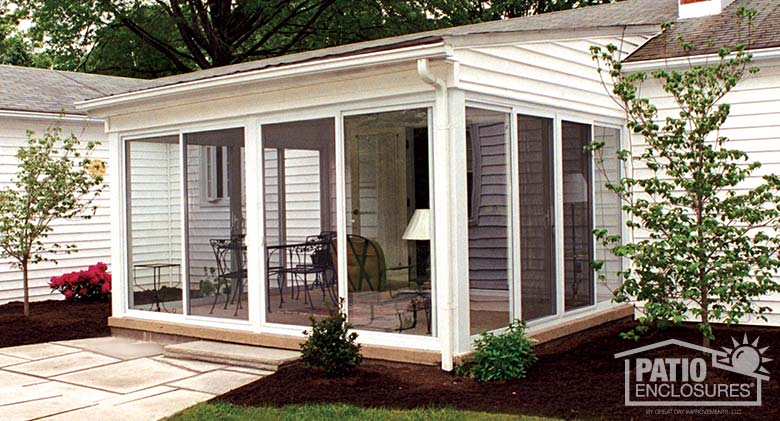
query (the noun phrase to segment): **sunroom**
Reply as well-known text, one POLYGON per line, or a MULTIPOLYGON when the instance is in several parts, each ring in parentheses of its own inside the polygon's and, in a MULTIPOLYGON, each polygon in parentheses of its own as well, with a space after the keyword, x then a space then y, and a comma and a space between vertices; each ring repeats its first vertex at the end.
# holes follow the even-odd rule
POLYGON ((573 38, 567 31, 548 30, 543 41, 514 32, 487 39, 476 35, 407 37, 290 56, 151 81, 146 89, 84 101, 78 106, 106 119, 111 148, 113 225, 113 316, 110 323, 116 335, 132 331, 297 349, 311 317, 321 318, 341 302, 368 357, 439 364, 446 370, 469 349, 480 332, 503 329, 515 318, 527 321, 532 332, 573 332, 578 322, 630 315, 632 308, 609 303, 621 263, 593 241, 593 227, 620 229, 621 215, 618 201, 603 185, 623 171, 612 153, 623 143, 623 117, 607 95, 589 59, 588 46, 622 40, 627 49, 645 39, 642 30, 631 36, 594 28, 591 35, 573 38), (606 261, 607 282, 598 282, 590 263, 595 259, 606 261), (606 142, 606 153, 597 157, 583 150, 592 140, 606 142))

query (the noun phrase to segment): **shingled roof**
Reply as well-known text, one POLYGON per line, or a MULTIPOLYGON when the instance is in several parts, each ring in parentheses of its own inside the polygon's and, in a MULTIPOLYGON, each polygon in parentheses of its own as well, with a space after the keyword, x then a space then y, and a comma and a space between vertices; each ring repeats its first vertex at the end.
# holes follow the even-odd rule
POLYGON ((74 103, 85 98, 108 95, 137 88, 144 84, 144 80, 70 72, 12 66, 0 65, 0 110, 9 111, 36 112, 44 113, 86 115, 84 111, 75 109, 74 103))
MULTIPOLYGON (((152 80, 143 85, 131 88, 125 92, 131 92, 195 81, 270 68, 337 57, 342 57, 412 46, 438 43, 448 38, 480 34, 503 33, 516 33, 553 30, 571 30, 616 27, 657 25, 664 21, 673 20, 677 15, 677 0, 628 0, 620 2, 524 17, 456 27, 351 44, 221 67, 152 80)), ((98 98, 99 94, 87 98, 98 98)))
POLYGON ((740 24, 736 15, 738 8, 743 7, 756 10, 757 14, 751 32, 752 41, 749 47, 753 50, 780 47, 780 0, 736 0, 720 14, 711 16, 676 21, 671 28, 643 45, 628 57, 624 62, 635 62, 695 55, 703 55, 715 53, 723 46, 733 48, 739 43, 745 43, 747 34, 745 23, 740 24), (691 42, 695 50, 689 51, 683 50, 677 36, 682 36, 685 42, 691 42))

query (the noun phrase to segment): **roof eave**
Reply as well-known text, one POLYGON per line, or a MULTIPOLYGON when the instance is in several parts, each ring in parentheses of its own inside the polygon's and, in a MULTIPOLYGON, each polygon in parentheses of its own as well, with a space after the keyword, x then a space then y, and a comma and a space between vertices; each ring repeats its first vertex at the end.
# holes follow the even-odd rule
POLYGON ((418 60, 423 58, 434 59, 452 59, 452 47, 441 41, 435 43, 373 52, 339 57, 318 59, 310 61, 279 66, 197 80, 136 91, 77 102, 76 109, 90 111, 111 107, 125 106, 153 99, 157 99, 203 90, 295 77, 308 76, 338 71, 353 70, 370 67, 418 60))
POLYGON ((35 111, 0 109, 0 118, 22 119, 29 120, 35 120, 61 122, 71 122, 97 124, 103 124, 103 119, 89 117, 84 114, 58 113, 35 111))
MULTIPOLYGON (((621 65, 624 72, 632 72, 649 71, 664 68, 683 68, 710 63, 714 59, 719 58, 717 53, 706 54, 691 56, 676 57, 625 62, 621 65)), ((763 60, 776 59, 780 58, 780 47, 775 47, 749 51, 755 60, 763 60)))

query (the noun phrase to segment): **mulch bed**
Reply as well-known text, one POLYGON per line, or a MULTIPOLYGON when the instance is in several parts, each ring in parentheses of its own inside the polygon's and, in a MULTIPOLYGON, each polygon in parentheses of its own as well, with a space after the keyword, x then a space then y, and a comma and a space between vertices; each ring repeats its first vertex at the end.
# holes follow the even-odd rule
MULTIPOLYGON (((613 357, 615 353, 673 338, 697 344, 701 344, 701 338, 694 325, 687 325, 657 332, 637 342, 620 339, 618 334, 634 325, 632 320, 621 320, 537 347, 540 360, 532 367, 527 379, 483 384, 444 372, 437 368, 375 361, 367 361, 348 377, 331 379, 298 363, 283 367, 277 373, 216 398, 234 404, 250 406, 278 406, 309 403, 345 403, 366 407, 383 407, 405 409, 421 407, 452 407, 461 409, 573 419, 637 419, 641 418, 694 419, 712 419, 713 415, 654 414, 655 409, 625 407, 624 402, 624 362, 613 357)), ((759 408, 724 408, 739 411, 739 415, 715 415, 717 419, 780 419, 780 387, 776 378, 780 373, 780 328, 716 327, 715 332, 717 340, 711 345, 718 350, 720 345, 731 347, 731 336, 741 339, 746 332, 751 341, 760 335, 760 347, 770 346, 767 357, 775 360, 763 363, 770 374, 770 381, 763 384, 763 406, 759 408)), ((664 348, 652 356, 663 356, 669 349, 664 348)), ((663 410, 686 410, 680 407, 664 407, 663 410)))
POLYGON ((111 307, 109 302, 83 303, 72 303, 63 301, 50 300, 30 303, 30 317, 24 317, 23 312, 23 304, 19 302, 12 302, 0 306, 0 348, 14 346, 48 342, 106 336, 111 335, 106 321, 111 313, 111 307))

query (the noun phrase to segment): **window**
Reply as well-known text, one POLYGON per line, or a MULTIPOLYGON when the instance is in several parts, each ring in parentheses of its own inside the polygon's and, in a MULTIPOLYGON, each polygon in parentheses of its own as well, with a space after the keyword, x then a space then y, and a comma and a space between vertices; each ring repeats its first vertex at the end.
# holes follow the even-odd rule
POLYGON ((223 199, 229 199, 230 179, 228 168, 228 160, 226 147, 222 146, 200 146, 201 162, 201 167, 203 172, 201 185, 203 204, 214 204, 221 203, 223 199))

